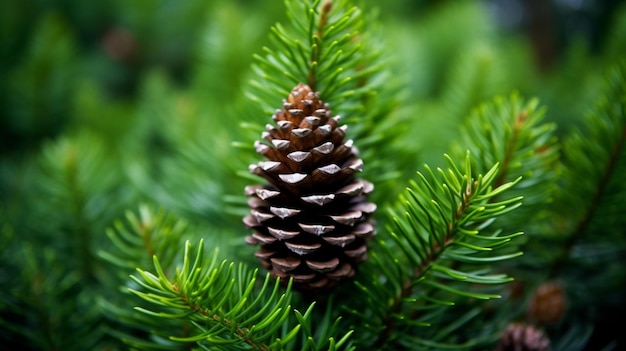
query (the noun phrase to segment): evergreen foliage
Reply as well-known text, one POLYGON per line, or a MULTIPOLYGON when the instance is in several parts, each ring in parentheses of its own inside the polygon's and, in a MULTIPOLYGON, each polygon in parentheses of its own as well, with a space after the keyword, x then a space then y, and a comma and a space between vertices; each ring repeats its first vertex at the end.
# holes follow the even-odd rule
POLYGON ((624 177, 626 173, 626 65, 625 61, 626 7, 613 5, 610 24, 600 39, 570 41, 552 62, 533 62, 538 46, 515 33, 502 33, 483 2, 415 2, 396 0, 374 5, 372 1, 320 0, 245 3, 201 0, 167 4, 116 1, 109 7, 69 1, 28 6, 16 1, 0 4, 0 27, 10 35, 0 37, 0 287, 0 349, 35 350, 494 350, 501 340, 516 342, 506 330, 531 330, 537 338, 547 337, 553 350, 618 350, 625 346, 624 336, 611 332, 626 312, 624 177), (285 97, 299 82, 311 86, 348 127, 347 135, 358 147, 364 166, 363 176, 376 186, 369 199, 377 204, 375 235, 356 276, 324 294, 295 292, 290 281, 277 281, 259 267, 252 248, 244 243, 245 185, 260 181, 247 173, 247 165, 258 160, 253 144, 285 97))
MULTIPOLYGON (((354 310, 360 320, 367 321, 366 327, 371 329, 371 338, 378 339, 374 345, 382 349, 392 349, 400 346, 421 349, 444 347, 454 329, 463 325, 450 326, 450 330, 440 329, 411 331, 416 327, 427 327, 439 324, 446 307, 454 306, 459 299, 489 300, 500 296, 478 286, 504 283, 512 280, 504 274, 490 274, 489 265, 519 256, 519 252, 503 254, 497 250, 522 233, 502 233, 500 229, 490 230, 489 226, 494 219, 511 211, 520 205, 521 196, 495 202, 495 197, 513 187, 519 180, 495 186, 498 175, 498 164, 494 165, 485 175, 472 176, 471 161, 468 153, 464 169, 459 167, 449 158, 449 168, 437 170, 437 175, 428 167, 410 185, 391 214, 394 225, 388 229, 391 239, 379 238, 380 251, 374 253, 373 266, 368 269, 368 278, 361 283, 357 282, 367 297, 368 305, 354 310), (460 268, 460 263, 469 264, 467 270, 460 268), (373 301, 387 301, 386 304, 373 301)), ((478 342, 477 338, 469 344, 478 342)))

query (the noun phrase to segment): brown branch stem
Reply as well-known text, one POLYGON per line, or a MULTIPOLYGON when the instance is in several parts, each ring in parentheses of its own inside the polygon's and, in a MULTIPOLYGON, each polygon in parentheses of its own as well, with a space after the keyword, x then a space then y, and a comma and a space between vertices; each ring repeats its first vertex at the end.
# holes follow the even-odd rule
MULTIPOLYGON (((224 318, 205 309, 200 306, 189 301, 184 294, 180 294, 179 296, 184 303, 193 310, 199 314, 203 316, 213 320, 218 323, 231 328, 234 324, 234 322, 228 319, 224 318)), ((234 329, 234 333, 241 337, 244 342, 252 347, 253 349, 263 351, 268 351, 271 349, 266 345, 255 342, 253 338, 248 334, 249 330, 245 328, 237 327, 234 329)))
POLYGON ((505 154, 500 169, 498 177, 494 183, 493 187, 497 188, 503 184, 506 179, 508 169, 514 155, 515 147, 524 123, 528 116, 526 111, 522 111, 516 116, 515 116, 513 133, 511 139, 506 148, 505 154))
MULTIPOLYGON (((319 59, 320 47, 321 43, 321 38, 323 38, 325 28, 328 22, 328 16, 333 4, 332 1, 326 1, 322 6, 321 13, 319 18, 318 29, 316 35, 317 38, 320 38, 320 41, 315 42, 315 38, 316 37, 312 38, 313 49, 311 53, 310 64, 312 65, 320 60, 319 59)), ((316 78, 311 67, 308 72, 307 81, 308 85, 314 91, 316 91, 316 78)))

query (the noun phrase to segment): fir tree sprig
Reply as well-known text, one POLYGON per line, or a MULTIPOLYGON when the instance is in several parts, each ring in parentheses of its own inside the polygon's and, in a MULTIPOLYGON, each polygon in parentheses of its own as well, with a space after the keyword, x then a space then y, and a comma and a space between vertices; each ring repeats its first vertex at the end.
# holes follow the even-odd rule
POLYGON ((176 251, 172 249, 180 245, 180 236, 188 230, 188 223, 183 220, 177 220, 170 214, 166 213, 163 209, 156 210, 147 205, 141 205, 138 211, 139 215, 127 210, 126 221, 117 220, 106 233, 114 247, 98 252, 99 256, 106 261, 124 270, 122 274, 126 277, 138 267, 150 268, 153 255, 161 256, 161 263, 168 267, 173 264, 176 251))
MULTIPOLYGON (((358 64, 360 60, 359 54, 364 48, 358 41, 359 32, 363 25, 363 21, 360 9, 343 0, 333 2, 327 1, 320 6, 320 0, 295 1, 285 0, 287 17, 289 22, 287 27, 278 23, 271 28, 271 42, 275 48, 264 47, 265 56, 255 55, 257 62, 253 67, 262 81, 252 80, 251 84, 255 91, 249 96, 263 105, 266 111, 271 113, 275 107, 273 104, 267 105, 268 102, 279 101, 298 83, 305 83, 316 91, 322 91, 324 100, 339 103, 341 94, 336 97, 335 92, 353 96, 355 91, 347 92, 339 89, 355 78, 358 64)), ((359 73, 363 76, 367 71, 359 73)))
POLYGON ((98 232, 104 229, 111 218, 115 218, 125 200, 129 199, 125 194, 132 196, 130 191, 125 193, 121 177, 111 167, 111 161, 106 154, 104 146, 96 136, 89 133, 84 133, 76 136, 62 138, 45 146, 39 165, 40 178, 36 201, 43 205, 35 207, 34 215, 37 219, 32 229, 37 233, 39 238, 51 246, 55 245, 57 235, 67 235, 73 239, 64 243, 69 246, 60 248, 72 256, 69 262, 84 275, 84 279, 95 280, 98 261, 95 256, 95 249, 101 242, 98 232), (109 201, 113 198, 119 199, 118 206, 108 206, 109 201), (36 223, 47 223, 43 227, 35 224, 36 223))
MULTIPOLYGON (((266 279, 258 296, 252 295, 256 281, 254 272, 245 271, 242 265, 237 267, 224 261, 219 263, 215 260, 209 263, 203 260, 203 242, 200 242, 195 259, 189 254, 190 244, 187 244, 183 266, 177 271, 176 278, 170 281, 155 258, 156 276, 146 271, 139 271, 140 278, 134 280, 147 291, 132 290, 140 297, 161 307, 161 311, 156 312, 141 308, 138 310, 157 317, 168 318, 189 317, 201 331, 196 335, 183 338, 171 337, 176 341, 201 341, 209 345, 237 344, 244 343, 257 350, 268 350, 270 343, 274 343, 274 336, 290 313, 289 295, 279 295, 278 285, 273 289, 269 301, 261 301, 271 279, 266 279)), ((278 342, 288 342, 298 332, 295 327, 284 340, 278 342)))
POLYGON ((555 191, 558 174, 557 165, 559 154, 559 147, 555 134, 556 124, 544 122, 545 108, 540 108, 538 99, 533 99, 526 101, 514 92, 508 97, 496 97, 488 103, 484 103, 475 108, 462 126, 459 141, 453 145, 453 153, 461 161, 467 148, 472 154, 473 170, 478 173, 486 172, 495 162, 500 162, 500 168, 494 187, 522 177, 518 184, 507 194, 511 196, 524 196, 524 206, 507 217, 508 228, 519 227, 531 220, 537 220, 539 216, 544 215, 555 191))
POLYGON ((455 304, 460 299, 486 300, 500 297, 495 293, 478 289, 474 285, 480 286, 506 283, 512 279, 502 274, 492 274, 489 265, 519 256, 519 252, 502 254, 500 249, 521 233, 504 233, 498 229, 490 227, 494 219, 516 209, 521 203, 521 196, 494 201, 496 196, 502 196, 517 183, 519 179, 493 187, 498 175, 498 164, 494 166, 483 175, 473 176, 469 153, 462 171, 449 156, 446 170, 437 169, 437 175, 428 166, 409 187, 401 197, 399 204, 390 212, 394 226, 389 227, 390 240, 380 239, 372 258, 375 266, 358 284, 367 297, 372 310, 363 312, 351 311, 368 322, 366 326, 377 338, 376 347, 386 348, 403 343, 402 339, 408 337, 417 347, 426 349, 440 343, 445 344, 448 334, 439 334, 440 339, 425 331, 418 336, 408 336, 415 327, 434 325, 444 309, 455 304), (474 269, 461 271, 456 266, 461 263, 474 265, 474 269), (373 301, 387 301, 382 304, 373 301))
POLYGON ((105 286, 118 286, 116 293, 100 297, 98 304, 109 320, 108 333, 133 348, 143 350, 158 350, 168 345, 169 349, 180 350, 188 349, 189 343, 176 343, 169 340, 170 336, 184 337, 191 326, 189 321, 179 319, 156 320, 127 306, 147 306, 147 304, 129 292, 129 288, 138 286, 128 277, 139 268, 148 269, 153 266, 153 257, 158 255, 163 270, 170 273, 175 271, 179 253, 183 246, 182 237, 190 234, 191 229, 186 221, 179 219, 162 209, 157 209, 149 205, 141 205, 137 212, 128 211, 124 220, 118 220, 105 232, 111 244, 104 249, 99 250, 98 254, 105 262, 118 268, 116 276, 108 276, 102 277, 105 286))
POLYGON ((0 296, 0 304, 2 311, 0 321, 0 340, 3 346, 9 346, 19 341, 20 347, 30 350, 66 350, 73 351, 97 349, 101 346, 105 337, 100 308, 92 302, 98 291, 91 286, 85 286, 80 273, 58 264, 62 260, 61 253, 49 248, 42 251, 35 243, 22 243, 18 250, 21 260, 19 274, 22 284, 7 287, 0 296), (82 313, 75 313, 78 309, 82 313))
MULTIPOLYGON (((559 323, 549 329, 553 334, 553 351, 582 349, 602 327, 602 323, 611 323, 613 312, 600 316, 596 315, 596 310, 614 311, 621 308, 619 302, 625 299, 624 289, 620 287, 626 278, 623 270, 626 247, 623 242, 623 230, 617 229, 626 226, 624 212, 620 205, 626 193, 623 181, 626 168, 626 71, 623 63, 610 68, 606 84, 595 107, 586 115, 581 128, 573 128, 562 141, 562 154, 558 168, 559 176, 554 201, 549 208, 549 216, 540 229, 532 248, 545 248, 525 258, 524 262, 534 273, 527 278, 530 284, 556 283, 564 288, 560 303, 565 306, 555 317, 559 323), (538 274, 536 268, 542 268, 538 274)), ((539 318, 528 313, 526 318, 548 325, 556 322, 539 318)), ((611 349, 615 346, 602 344, 595 346, 611 349)), ((531 295, 530 300, 537 299, 531 295)))
POLYGON ((570 252, 576 244, 590 239, 590 234, 607 242, 619 238, 619 234, 608 228, 623 227, 626 223, 623 211, 617 204, 626 195, 626 188, 622 180, 626 170, 626 65, 622 63, 612 68, 608 74, 606 91, 597 104, 584 121, 584 130, 574 129, 563 142, 562 176, 561 191, 554 206, 556 216, 555 227, 565 234, 565 243, 561 247, 561 254, 554 257, 551 275, 555 277, 569 258, 570 252))
POLYGON ((6 309, 8 320, 4 315, 0 317, 0 324, 25 332, 26 340, 36 341, 36 345, 22 344, 26 348, 47 350, 64 349, 71 350, 94 349, 104 345, 104 319, 98 305, 92 302, 102 293, 99 278, 103 267, 94 253, 97 247, 103 244, 99 232, 104 230, 109 219, 117 213, 128 198, 121 194, 133 194, 121 184, 121 178, 110 167, 111 161, 97 137, 89 133, 78 133, 46 144, 28 177, 38 180, 24 201, 28 209, 28 224, 12 239, 16 254, 12 263, 18 266, 22 276, 21 283, 12 286, 0 300, 13 302, 6 309), (19 314, 20 318, 10 317, 14 312, 19 314), (77 310, 83 311, 79 316, 75 315, 77 310))
POLYGON ((188 336, 182 337, 173 335, 169 337, 170 341, 185 343, 196 343, 205 349, 220 348, 234 350, 246 349, 261 350, 331 350, 346 349, 351 332, 335 339, 330 333, 337 333, 337 322, 332 323, 328 320, 315 326, 318 330, 314 329, 310 320, 314 305, 310 305, 303 314, 292 308, 291 282, 286 288, 267 274, 258 282, 259 276, 257 270, 252 270, 241 264, 217 260, 217 254, 208 259, 204 254, 204 245, 202 239, 195 250, 188 241, 187 243, 182 264, 171 277, 165 272, 158 259, 154 257, 154 273, 138 269, 138 275, 132 278, 139 286, 131 291, 145 301, 151 303, 151 307, 137 307, 136 309, 147 316, 167 320, 181 320, 191 322, 193 328, 188 336))

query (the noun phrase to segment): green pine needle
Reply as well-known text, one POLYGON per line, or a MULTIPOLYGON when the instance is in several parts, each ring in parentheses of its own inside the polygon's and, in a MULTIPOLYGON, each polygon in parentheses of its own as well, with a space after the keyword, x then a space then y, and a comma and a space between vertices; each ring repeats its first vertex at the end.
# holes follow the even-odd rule
MULTIPOLYGON (((458 299, 470 299, 485 300, 499 298, 500 294, 477 291, 476 285, 488 286, 502 284, 513 280, 504 274, 492 274, 484 263, 512 259, 521 253, 501 255, 501 251, 518 233, 505 234, 499 229, 490 229, 494 219, 506 215, 520 205, 521 197, 504 198, 520 180, 494 185, 499 177, 498 165, 493 166, 483 175, 474 175, 472 168, 473 163, 468 152, 463 169, 448 156, 448 169, 433 172, 428 166, 411 184, 395 207, 390 212, 394 223, 388 228, 390 243, 381 239, 373 255, 375 262, 370 268, 372 275, 360 285, 362 292, 369 296, 370 301, 380 300, 383 295, 389 301, 388 305, 374 305, 372 311, 383 331, 378 334, 377 347, 390 347, 402 339, 408 328, 433 324, 443 310, 451 307, 458 299), (467 262, 482 269, 468 270, 467 262), (389 269, 396 266, 405 267, 399 270, 389 269), (390 244, 396 249, 388 249, 390 244)), ((425 339, 426 343, 437 339, 425 339)))

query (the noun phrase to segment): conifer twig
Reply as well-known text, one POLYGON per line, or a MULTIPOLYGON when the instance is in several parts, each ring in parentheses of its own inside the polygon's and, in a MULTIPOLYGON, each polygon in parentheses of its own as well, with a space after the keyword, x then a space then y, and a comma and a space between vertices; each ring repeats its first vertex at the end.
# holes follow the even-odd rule
POLYGON ((574 230, 568 236, 564 243, 559 249, 559 253, 551 265, 548 276, 552 278, 558 277, 559 273, 567 261, 569 254, 578 241, 586 234, 588 228, 600 207, 607 188, 616 168, 618 162, 625 148, 626 142, 626 124, 622 129, 620 136, 616 143, 611 150, 606 166, 604 167, 600 177, 596 184, 596 189, 586 208, 585 213, 577 223, 574 230))

